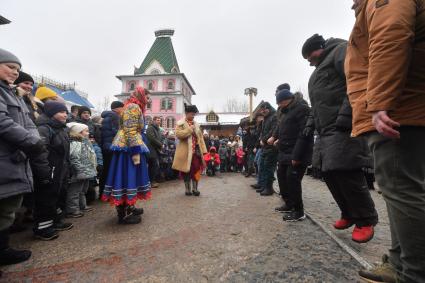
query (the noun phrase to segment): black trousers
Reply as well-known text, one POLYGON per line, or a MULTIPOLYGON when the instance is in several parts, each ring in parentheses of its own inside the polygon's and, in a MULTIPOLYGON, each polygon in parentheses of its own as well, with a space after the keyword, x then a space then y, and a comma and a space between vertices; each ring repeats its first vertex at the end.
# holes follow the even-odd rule
POLYGON ((217 167, 214 163, 213 161, 209 161, 207 165, 207 175, 210 176, 215 176, 216 171, 216 167, 217 167))
POLYGON ((153 183, 158 181, 159 169, 159 162, 158 158, 149 158, 148 161, 148 171, 150 182, 153 183))
POLYGON ((33 212, 34 220, 34 229, 44 229, 52 226, 54 222, 59 219, 57 207, 58 209, 59 205, 58 204, 61 193, 61 184, 53 183, 54 184, 47 185, 35 184, 34 189, 34 208, 33 212))
POLYGON ((359 170, 343 171, 333 171, 323 172, 324 179, 333 197, 340 209, 342 218, 353 221, 358 227, 373 225, 376 225, 378 221, 378 215, 373 201, 369 192, 364 173, 360 168, 359 170))
POLYGON ((302 165, 294 166, 279 162, 277 173, 278 180, 280 191, 281 196, 289 207, 291 207, 298 211, 303 211, 302 190, 302 185, 301 183, 306 170, 307 165, 302 165))
POLYGON ((103 158, 103 169, 100 176, 99 181, 99 197, 100 199, 102 195, 104 190, 106 181, 108 176, 110 164, 111 164, 112 156, 113 155, 111 151, 106 150, 102 150, 103 158))

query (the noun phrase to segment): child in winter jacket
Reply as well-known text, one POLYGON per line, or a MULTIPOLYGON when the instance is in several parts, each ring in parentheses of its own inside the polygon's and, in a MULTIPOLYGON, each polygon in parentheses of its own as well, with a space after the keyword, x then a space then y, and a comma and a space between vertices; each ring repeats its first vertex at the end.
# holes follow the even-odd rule
POLYGON ((226 171, 227 161, 227 149, 225 141, 224 143, 223 141, 220 145, 218 152, 220 159, 221 162, 220 167, 220 172, 222 173, 226 171))
POLYGON ((89 136, 89 130, 87 125, 73 122, 66 125, 70 128, 70 150, 71 172, 71 178, 70 185, 67 192, 66 203, 66 211, 68 217, 76 218, 85 215, 82 213, 92 210, 92 208, 87 206, 85 193, 87 193, 90 179, 97 175, 96 168, 97 164, 95 151, 88 138, 89 136))
POLYGON ((90 178, 88 191, 86 195, 86 200, 89 205, 92 202, 96 199, 96 190, 95 188, 99 185, 98 180, 100 177, 102 173, 103 167, 103 156, 101 148, 97 142, 95 136, 96 135, 90 134, 89 139, 92 145, 95 152, 96 156, 97 167, 96 168, 97 176, 91 179, 90 178))
POLYGON ((216 153, 216 148, 213 146, 211 146, 209 153, 208 153, 204 155, 204 159, 207 165, 207 175, 210 176, 215 176, 216 171, 220 170, 219 169, 220 163, 220 158, 219 154, 216 153))
POLYGON ((237 172, 242 172, 243 165, 244 161, 244 158, 245 152, 244 152, 242 147, 238 145, 235 146, 236 151, 237 167, 237 172))

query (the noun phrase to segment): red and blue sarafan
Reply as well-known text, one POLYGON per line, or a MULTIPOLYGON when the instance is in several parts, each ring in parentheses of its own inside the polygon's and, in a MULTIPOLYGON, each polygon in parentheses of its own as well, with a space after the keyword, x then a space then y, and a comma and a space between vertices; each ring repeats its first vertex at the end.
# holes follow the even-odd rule
POLYGON ((140 164, 134 165, 132 158, 132 153, 129 151, 122 150, 120 151, 113 151, 113 154, 104 191, 101 200, 109 202, 113 205, 117 206, 120 205, 134 205, 137 200, 147 200, 151 198, 151 187, 148 172, 148 167, 145 154, 140 154, 140 164))

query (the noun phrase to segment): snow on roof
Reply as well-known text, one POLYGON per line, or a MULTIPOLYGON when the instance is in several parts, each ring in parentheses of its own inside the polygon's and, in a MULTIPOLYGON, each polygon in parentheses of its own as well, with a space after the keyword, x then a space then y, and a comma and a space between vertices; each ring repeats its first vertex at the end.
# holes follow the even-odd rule
POLYGON ((220 113, 214 112, 218 117, 218 123, 214 122, 207 122, 206 118, 209 113, 200 113, 195 116, 195 121, 199 123, 201 125, 237 125, 240 123, 240 120, 250 115, 248 114, 250 113, 241 112, 243 113, 220 113))

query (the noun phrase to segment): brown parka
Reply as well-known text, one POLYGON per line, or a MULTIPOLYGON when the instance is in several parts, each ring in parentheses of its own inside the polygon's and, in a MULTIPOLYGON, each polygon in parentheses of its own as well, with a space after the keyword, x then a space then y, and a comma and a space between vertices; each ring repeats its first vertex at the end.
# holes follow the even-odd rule
POLYGON ((353 110, 353 126, 352 135, 357 136, 363 133, 376 130, 372 124, 372 113, 379 111, 388 111, 389 116, 403 126, 425 126, 425 0, 365 0, 355 9, 356 21, 348 44, 345 65, 345 69, 347 80, 347 90, 353 110))

